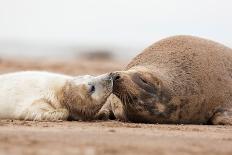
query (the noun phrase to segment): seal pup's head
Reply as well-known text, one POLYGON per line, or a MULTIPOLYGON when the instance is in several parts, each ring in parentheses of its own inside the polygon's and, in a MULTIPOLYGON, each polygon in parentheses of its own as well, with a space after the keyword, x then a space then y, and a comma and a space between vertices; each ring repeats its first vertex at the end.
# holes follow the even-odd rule
POLYGON ((69 110, 70 114, 69 120, 89 120, 93 119, 95 115, 100 109, 105 102, 108 97, 112 92, 113 82, 111 77, 109 74, 105 74, 96 77, 88 75, 75 77, 68 81, 65 85, 62 91, 63 95, 63 103, 67 108, 69 110))
POLYGON ((163 82, 159 76, 159 75, 155 73, 148 69, 144 67, 136 67, 138 68, 133 68, 126 71, 118 71, 111 73, 113 78, 113 92, 122 102, 124 106, 125 113, 128 120, 134 122, 148 122, 146 123, 157 121, 157 123, 161 123, 165 121, 168 116, 170 112, 170 108, 167 103, 170 101, 170 96, 168 91, 165 87, 163 82))

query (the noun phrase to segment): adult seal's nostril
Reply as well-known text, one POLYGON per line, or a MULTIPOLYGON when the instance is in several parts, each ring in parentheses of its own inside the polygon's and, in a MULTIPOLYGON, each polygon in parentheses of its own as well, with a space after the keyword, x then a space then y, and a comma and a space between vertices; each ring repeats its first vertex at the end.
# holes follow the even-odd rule
POLYGON ((119 73, 111 73, 111 78, 112 76, 113 81, 117 81, 117 80, 121 79, 121 77, 119 73))
POLYGON ((114 78, 114 81, 116 81, 122 78, 121 77, 120 75, 116 75, 114 78))

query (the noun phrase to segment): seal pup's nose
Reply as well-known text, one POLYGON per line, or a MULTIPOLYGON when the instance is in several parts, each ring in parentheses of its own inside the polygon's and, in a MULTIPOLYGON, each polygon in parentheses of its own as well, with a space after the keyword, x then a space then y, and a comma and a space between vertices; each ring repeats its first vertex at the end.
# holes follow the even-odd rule
POLYGON ((114 82, 115 81, 119 81, 117 80, 121 79, 121 77, 119 73, 110 73, 110 75, 114 82))

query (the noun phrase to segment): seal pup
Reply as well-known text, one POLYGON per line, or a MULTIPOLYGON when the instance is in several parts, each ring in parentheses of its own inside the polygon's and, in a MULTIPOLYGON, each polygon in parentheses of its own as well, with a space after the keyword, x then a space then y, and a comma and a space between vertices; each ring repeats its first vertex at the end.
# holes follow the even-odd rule
POLYGON ((111 94, 112 90, 112 79, 109 74, 102 75, 95 77, 89 75, 72 77, 72 76, 46 72, 32 71, 26 71, 24 72, 20 72, 4 74, 0 75, 0 119, 16 119, 25 120, 48 121, 65 120, 69 119, 74 120, 88 120, 93 119, 95 115, 106 101, 107 97, 111 94))
POLYGON ((155 43, 147 48, 130 62, 124 71, 120 71, 114 72, 114 81, 113 92, 115 95, 110 96, 109 100, 102 108, 97 117, 108 117, 112 111, 115 117, 126 121, 136 122, 155 123, 193 124, 213 124, 217 125, 221 124, 228 125, 232 125, 232 49, 213 41, 197 37, 189 36, 174 36, 162 40, 155 43))

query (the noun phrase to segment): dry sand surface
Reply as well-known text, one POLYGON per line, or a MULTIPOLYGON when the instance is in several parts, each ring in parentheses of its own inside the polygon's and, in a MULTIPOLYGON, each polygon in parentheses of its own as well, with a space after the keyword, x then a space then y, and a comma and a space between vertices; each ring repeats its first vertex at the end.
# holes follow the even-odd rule
POLYGON ((26 155, 32 154, 55 155, 69 154, 74 155, 100 155, 104 154, 115 155, 137 155, 155 154, 159 155, 178 154, 182 155, 195 154, 209 155, 232 154, 232 128, 228 126, 213 126, 181 125, 163 125, 141 124, 135 124, 118 122, 114 121, 108 122, 43 122, 3 121, 0 122, 0 154, 8 154, 15 155, 19 154, 26 155))
MULTIPOLYGON (((228 126, 185 125, 168 125, 146 124, 141 124, 125 123, 114 121, 80 122, 32 122, 24 121, 2 120, 0 122, 0 155, 10 154, 11 155, 56 155, 66 155, 70 154, 77 155, 104 155, 102 154, 116 155, 120 154, 125 155, 143 155, 148 154, 167 155, 178 154, 182 155, 195 154, 214 155, 225 154, 232 155, 232 127, 228 126)), ((125 63, 113 61, 94 61, 80 60, 72 61, 22 60, 0 60, 0 72, 2 73, 20 70, 43 70, 54 71, 73 75, 84 74, 99 74, 116 70, 122 69, 125 63)))

